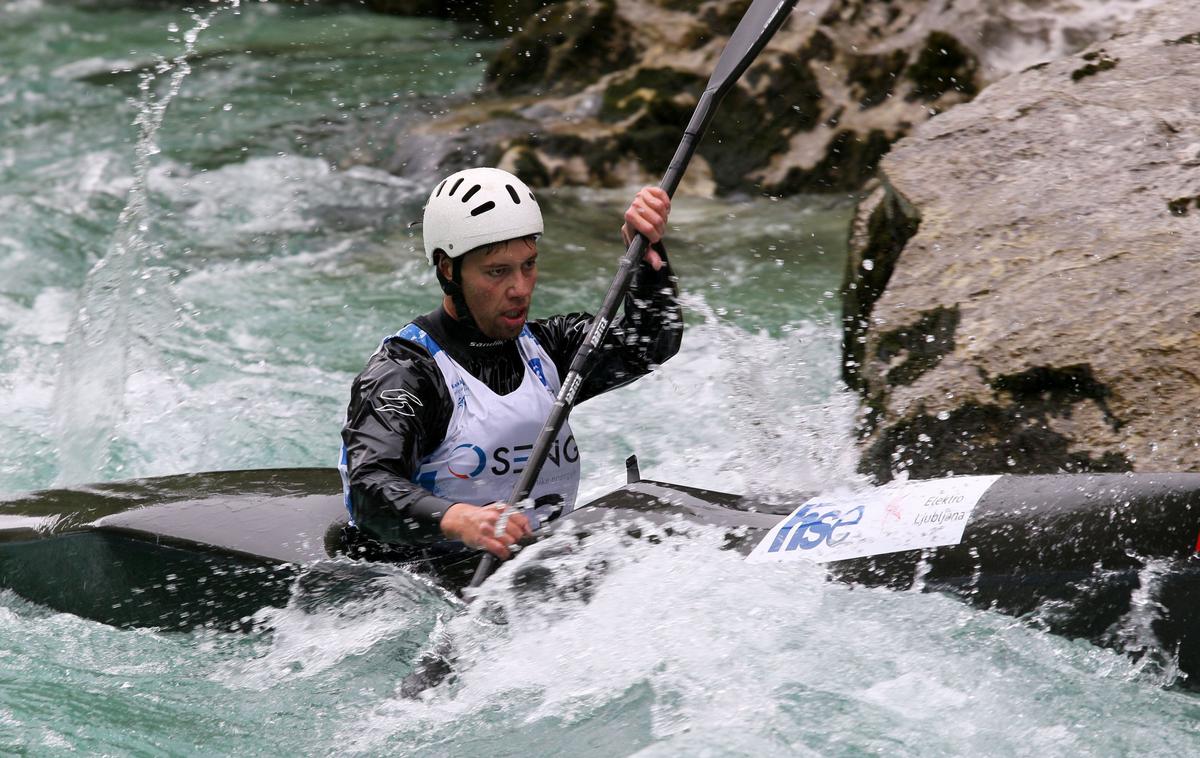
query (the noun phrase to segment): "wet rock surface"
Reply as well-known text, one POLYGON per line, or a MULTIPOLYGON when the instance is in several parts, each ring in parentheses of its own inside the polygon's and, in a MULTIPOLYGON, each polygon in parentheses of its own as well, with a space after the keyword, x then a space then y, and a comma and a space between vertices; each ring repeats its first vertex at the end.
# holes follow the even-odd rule
MULTIPOLYGON (((967 0, 928 2, 924 0, 801 0, 785 25, 721 107, 682 190, 703 194, 741 192, 777 194, 855 190, 874 175, 878 162, 894 142, 937 113, 967 101, 991 81, 1021 66, 1076 50, 1119 23, 1132 9, 1153 0, 1117 0, 1098 16, 1086 0, 1057 0, 1053 2, 967 0)), ((656 181, 670 156, 716 60, 749 2, 742 0, 710 0, 696 4, 669 0, 558 0, 528 14, 488 65, 485 91, 394 139, 408 141, 406 150, 359 149, 355 158, 403 175, 416 175, 434 166, 436 173, 473 165, 502 165, 535 184, 611 186, 656 181)))
MULTIPOLYGON (((665 167, 726 40, 748 2, 706 2, 695 8, 678 3, 617 0, 564 0, 529 18, 488 66, 488 94, 478 104, 454 109, 448 122, 431 122, 423 131, 434 141, 446 134, 448 148, 439 160, 447 167, 496 163, 543 184, 619 185, 654 181, 665 167), (493 120, 499 108, 526 120, 502 135, 486 127, 487 140, 452 145, 463 130, 493 120)), ((724 103, 698 153, 685 190, 705 194, 743 190, 785 193, 855 189, 869 177, 892 142, 931 113, 969 99, 981 85, 976 58, 950 35, 934 32, 893 46, 882 29, 860 29, 864 20, 844 2, 808 2, 799 8, 724 103)), ((404 174, 407 165, 386 166, 404 174)))
POLYGON ((1127 26, 1120 35, 1061 60, 1037 66, 992 85, 973 101, 924 124, 892 149, 881 165, 880 182, 860 205, 853 229, 845 292, 845 380, 864 397, 862 469, 885 481, 903 469, 918 477, 957 473, 1200 470, 1200 312, 1194 284, 1200 281, 1200 8, 1184 0, 1168 0, 1127 26))

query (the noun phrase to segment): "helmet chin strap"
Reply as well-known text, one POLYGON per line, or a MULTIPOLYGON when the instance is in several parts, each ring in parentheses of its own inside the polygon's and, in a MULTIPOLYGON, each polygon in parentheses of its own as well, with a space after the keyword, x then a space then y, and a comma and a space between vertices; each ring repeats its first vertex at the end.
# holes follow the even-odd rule
POLYGON ((443 275, 440 266, 435 264, 435 274, 444 293, 451 297, 457 321, 466 325, 475 326, 474 319, 466 302, 462 287, 462 257, 451 258, 452 278, 448 279, 443 275))

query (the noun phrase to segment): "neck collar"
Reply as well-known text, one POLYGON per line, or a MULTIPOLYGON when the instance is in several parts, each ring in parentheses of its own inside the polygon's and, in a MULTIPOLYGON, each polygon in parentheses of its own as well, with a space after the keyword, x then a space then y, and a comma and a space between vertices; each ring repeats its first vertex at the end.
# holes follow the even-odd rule
POLYGON ((453 318, 443 306, 430 315, 443 339, 452 344, 460 351, 464 351, 472 355, 483 356, 504 350, 508 345, 513 344, 516 340, 497 340, 482 333, 472 319, 460 321, 453 318))

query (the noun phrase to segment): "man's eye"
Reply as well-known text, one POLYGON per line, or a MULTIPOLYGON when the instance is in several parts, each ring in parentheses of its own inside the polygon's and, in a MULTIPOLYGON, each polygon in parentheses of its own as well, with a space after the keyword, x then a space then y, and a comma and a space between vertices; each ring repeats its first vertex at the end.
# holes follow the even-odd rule
POLYGON ((487 271, 487 275, 493 278, 499 278, 505 275, 506 271, 503 269, 493 269, 487 271))

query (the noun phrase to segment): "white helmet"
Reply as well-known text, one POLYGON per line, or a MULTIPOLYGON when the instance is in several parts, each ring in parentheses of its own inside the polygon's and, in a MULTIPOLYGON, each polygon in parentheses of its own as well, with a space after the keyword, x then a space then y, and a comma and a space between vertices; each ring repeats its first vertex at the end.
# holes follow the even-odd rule
POLYGON ((536 234, 543 234, 544 226, 540 209, 532 192, 519 178, 505 171, 493 168, 471 168, 456 173, 443 180, 432 193, 424 210, 423 235, 427 259, 432 266, 434 251, 440 249, 450 258, 456 258, 480 246, 536 234))

